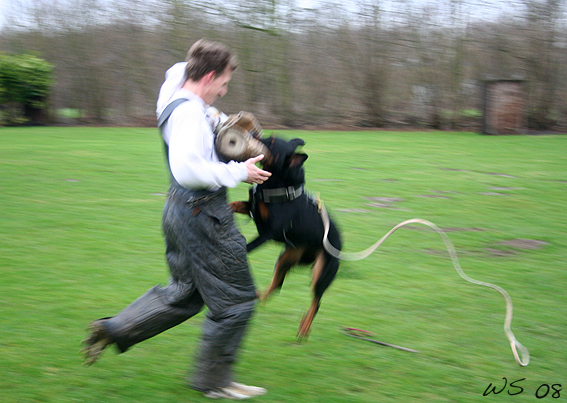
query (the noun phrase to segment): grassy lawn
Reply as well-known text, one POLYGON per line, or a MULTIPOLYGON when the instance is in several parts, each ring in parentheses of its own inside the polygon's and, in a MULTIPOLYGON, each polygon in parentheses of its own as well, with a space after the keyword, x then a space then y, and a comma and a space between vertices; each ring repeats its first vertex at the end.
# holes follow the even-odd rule
MULTIPOLYGON (((410 218, 424 218, 446 230, 457 249, 462 266, 470 277, 502 286, 514 301, 513 332, 531 352, 531 364, 523 369, 516 364, 503 331, 505 301, 496 291, 465 282, 456 274, 439 235, 417 224, 399 230, 366 260, 342 263, 338 277, 326 294, 307 343, 295 343, 297 326, 310 301, 310 271, 299 269, 289 275, 280 294, 257 309, 236 367, 239 381, 268 388, 268 395, 254 400, 261 402, 438 402, 535 401, 547 394, 544 400, 567 401, 567 292, 567 213, 567 136, 518 136, 492 137, 469 133, 421 132, 280 132, 281 136, 305 139, 307 189, 320 195, 342 230, 346 252, 357 252, 373 244, 396 224, 410 218), (418 350, 418 355, 347 337, 338 330, 344 325, 376 332, 376 339, 418 350), (509 386, 500 394, 483 395, 491 383, 499 392, 506 377, 509 386)), ((99 317, 113 315, 155 284, 168 282, 160 224, 167 183, 161 141, 155 129, 111 128, 1 128, 0 137, 0 402, 196 402, 208 400, 184 386, 197 349, 203 314, 120 355, 108 350, 96 365, 84 368, 79 352, 87 323, 99 317)), ((268 285, 280 246, 271 243, 248 256, 259 289, 268 285)), ((252 221, 241 216, 238 224, 249 240, 256 233, 252 221)), ((230 191, 232 199, 245 199, 247 184, 230 191)))

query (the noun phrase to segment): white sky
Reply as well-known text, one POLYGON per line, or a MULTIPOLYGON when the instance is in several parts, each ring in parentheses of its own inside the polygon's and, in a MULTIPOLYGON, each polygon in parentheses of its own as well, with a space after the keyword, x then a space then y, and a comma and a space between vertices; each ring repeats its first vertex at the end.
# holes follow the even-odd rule
POLYGON ((5 0, 0 0, 0 27, 2 26, 4 21, 6 9, 7 1, 5 0))
MULTIPOLYGON (((488 18, 497 16, 503 13, 509 15, 517 11, 522 4, 522 0, 464 0, 454 3, 459 4, 460 12, 473 17, 488 18)), ((17 11, 19 8, 23 8, 27 2, 35 0, 0 0, 0 29, 6 22, 6 16, 17 11)), ((295 3, 298 7, 307 9, 312 8, 317 8, 325 1, 321 0, 295 0, 295 3)), ((386 11, 398 8, 403 3, 398 0, 375 0, 386 11)), ((448 0, 408 0, 408 4, 423 5, 448 4, 448 0)), ((334 0, 335 4, 340 4, 349 9, 356 10, 357 0, 334 0)))

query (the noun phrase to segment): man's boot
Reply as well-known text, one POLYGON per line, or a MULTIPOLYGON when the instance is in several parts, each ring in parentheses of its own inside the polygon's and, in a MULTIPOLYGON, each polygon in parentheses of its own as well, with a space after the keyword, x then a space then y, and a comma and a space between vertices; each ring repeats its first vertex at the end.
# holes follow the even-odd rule
POLYGON ((103 351, 108 345, 113 344, 112 340, 103 326, 103 322, 109 318, 104 318, 95 321, 90 324, 88 328, 91 333, 83 342, 85 346, 82 351, 85 358, 85 365, 91 365, 95 363, 103 351))

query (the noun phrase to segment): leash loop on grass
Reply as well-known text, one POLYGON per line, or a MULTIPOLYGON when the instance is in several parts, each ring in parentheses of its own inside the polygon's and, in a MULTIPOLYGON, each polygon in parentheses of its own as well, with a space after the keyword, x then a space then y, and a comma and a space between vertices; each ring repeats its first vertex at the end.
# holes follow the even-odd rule
POLYGON ((528 349, 517 340, 511 329, 511 325, 513 313, 513 306, 511 298, 507 292, 502 288, 493 284, 476 280, 468 276, 461 267, 454 245, 445 232, 436 225, 426 220, 420 219, 410 219, 398 224, 372 246, 363 251, 356 253, 346 253, 334 248, 328 239, 328 234, 330 226, 330 219, 323 203, 320 201, 320 209, 325 231, 323 240, 323 244, 327 252, 337 258, 350 261, 361 260, 369 256, 393 233, 398 229, 409 224, 422 224, 428 226, 440 235, 448 251, 454 267, 461 278, 471 283, 491 288, 499 292, 504 298, 506 302, 506 314, 504 324, 504 328, 505 334, 509 341, 515 359, 518 364, 523 367, 528 366, 530 359, 530 355, 528 349))

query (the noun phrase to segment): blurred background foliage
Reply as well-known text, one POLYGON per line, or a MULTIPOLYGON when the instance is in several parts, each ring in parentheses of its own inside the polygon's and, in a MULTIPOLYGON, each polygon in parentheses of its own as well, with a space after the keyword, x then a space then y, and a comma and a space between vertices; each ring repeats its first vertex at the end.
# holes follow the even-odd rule
POLYGON ((184 60, 187 50, 194 41, 203 37, 224 42, 236 50, 241 62, 228 95, 217 104, 224 112, 251 111, 267 126, 305 127, 316 125, 328 128, 349 126, 374 127, 402 126, 476 130, 480 127, 483 82, 488 79, 523 79, 526 102, 526 125, 531 131, 567 130, 567 6, 565 0, 373 0, 336 1, 332 0, 259 0, 252 2, 241 0, 209 1, 171 0, 8 0, 1 5, 0 52, 13 55, 32 54, 54 66, 53 77, 45 123, 75 123, 155 126, 155 103, 166 69, 176 62, 184 60))
POLYGON ((0 53, 0 105, 2 105, 2 120, 8 125, 16 125, 29 122, 39 123, 46 118, 42 115, 47 106, 46 101, 53 83, 52 77, 53 65, 33 55, 23 54, 11 55, 0 53))

